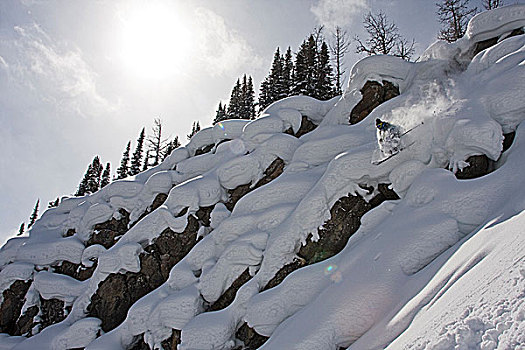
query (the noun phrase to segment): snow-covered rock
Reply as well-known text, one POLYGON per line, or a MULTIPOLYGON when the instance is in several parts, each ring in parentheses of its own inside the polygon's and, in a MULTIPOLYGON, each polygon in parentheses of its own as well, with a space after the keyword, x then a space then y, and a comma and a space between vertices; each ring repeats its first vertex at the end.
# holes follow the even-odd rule
POLYGON ((506 37, 512 31, 525 26, 525 5, 512 5, 476 15, 469 24, 466 36, 454 44, 436 42, 413 64, 388 55, 365 58, 353 67, 348 87, 342 97, 322 102, 305 96, 295 96, 273 103, 255 121, 229 120, 199 131, 185 147, 180 147, 156 167, 128 179, 116 181, 93 195, 64 199, 58 207, 46 211, 25 237, 12 238, 0 251, 1 330, 0 349, 125 349, 134 345, 160 349, 180 341, 179 350, 232 349, 252 342, 265 349, 356 349, 521 348, 524 344, 525 237, 521 231, 524 219, 525 132, 521 123, 525 118, 525 35, 506 37), (377 117, 410 132, 402 136, 403 150, 384 163, 373 165, 378 149, 374 123, 377 117), (400 95, 367 111, 355 126, 348 123, 351 111, 363 98, 361 90, 370 81, 395 86, 400 95), (44 329, 33 327, 33 337, 20 337, 19 320, 36 325, 43 318, 41 300, 53 300, 68 312, 44 329), (468 160, 479 155, 488 161, 487 175, 462 181, 453 174, 469 167, 468 160), (322 249, 327 234, 335 235, 342 232, 345 239, 337 250, 322 249), (94 239, 100 230, 112 230, 113 224, 122 226, 104 246, 94 239), (318 128, 298 138, 285 132, 298 133, 305 119, 318 128), (494 44, 471 57, 478 42, 499 37, 494 44), (515 132, 514 143, 503 153, 503 135, 515 132), (73 271, 90 271, 82 282, 73 271), (387 197, 386 183, 400 196, 387 197), (337 217, 354 219, 352 229, 337 217))

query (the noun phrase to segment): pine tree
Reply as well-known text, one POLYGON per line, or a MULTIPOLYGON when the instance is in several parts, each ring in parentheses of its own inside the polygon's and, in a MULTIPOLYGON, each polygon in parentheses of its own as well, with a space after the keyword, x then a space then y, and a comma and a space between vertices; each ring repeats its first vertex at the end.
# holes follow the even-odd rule
POLYGON ((247 80, 244 74, 243 81, 242 91, 243 107, 241 117, 242 119, 246 119, 251 120, 255 119, 256 114, 255 110, 256 106, 255 99, 255 94, 254 90, 252 77, 250 75, 247 80))
POLYGON ((150 158, 154 161, 149 165, 154 166, 159 164, 163 157, 163 154, 165 150, 167 141, 162 138, 162 123, 159 118, 155 118, 154 122, 154 126, 152 128, 152 135, 148 139, 149 148, 150 154, 150 158))
POLYGON ((293 80, 293 76, 294 68, 293 63, 292 52, 290 47, 289 46, 284 57, 283 64, 283 80, 286 93, 286 97, 290 96, 292 92, 293 84, 294 86, 293 80))
POLYGON ((57 197, 55 201, 50 201, 48 204, 48 208, 51 208, 58 207, 59 203, 59 198, 57 197))
POLYGON ((285 71, 284 58, 280 53, 279 47, 278 46, 275 52, 270 71, 268 75, 261 84, 259 99, 259 107, 261 111, 272 103, 288 96, 289 96, 289 81, 286 81, 285 76, 285 71))
POLYGON ((312 96, 318 99, 323 100, 331 99, 334 95, 334 89, 332 79, 332 69, 330 65, 330 59, 328 49, 328 45, 323 41, 320 49, 318 53, 318 57, 316 71, 317 78, 316 79, 316 84, 314 92, 312 96))
POLYGON ((240 117, 242 101, 242 88, 241 84, 240 79, 237 79, 237 81, 232 90, 229 103, 227 110, 228 119, 239 119, 240 117))
POLYGON ((357 42, 356 53, 365 53, 368 55, 386 54, 391 54, 409 61, 414 52, 415 40, 409 42, 400 35, 397 25, 393 22, 390 22, 384 12, 380 11, 376 16, 369 11, 364 17, 363 24, 365 29, 369 37, 364 43, 358 36, 355 36, 355 41, 357 42))
POLYGON ((304 40, 299 49, 296 55, 294 73, 294 82, 293 93, 296 95, 306 95, 311 96, 314 94, 316 81, 315 71, 317 64, 317 53, 314 35, 310 35, 308 39, 304 40))
POLYGON ((143 147, 145 136, 145 128, 143 128, 137 140, 137 144, 131 160, 131 166, 129 172, 130 175, 135 175, 139 173, 140 172, 143 154, 143 147))
POLYGON ((34 224, 38 217, 39 203, 39 198, 36 203, 32 213, 29 219, 28 228, 28 229, 32 227, 33 223, 34 224))
POLYGON ((437 14, 442 27, 438 35, 438 39, 444 40, 448 42, 453 42, 464 36, 467 27, 468 21, 477 12, 477 8, 469 8, 469 0, 443 0, 435 4, 438 8, 437 14))
POLYGON ((216 112, 216 116, 214 120, 213 121, 213 125, 222 121, 228 119, 228 117, 226 111, 226 104, 223 106, 221 101, 220 100, 218 108, 216 112))
POLYGON ((146 171, 149 167, 150 152, 149 149, 146 152, 146 154, 144 158, 143 166, 142 171, 146 171))
POLYGON ((86 189, 86 193, 89 194, 94 193, 100 189, 101 176, 103 171, 103 167, 98 156, 95 156, 91 164, 90 171, 88 169, 88 179, 86 189))
POLYGON ((103 167, 98 156, 95 156, 92 162, 88 167, 86 172, 74 196, 82 196, 96 192, 99 188, 100 184, 100 180, 103 167))
POLYGON ((172 141, 168 143, 165 151, 163 156, 163 160, 167 158, 172 152, 174 150, 179 147, 181 145, 179 141, 178 136, 175 136, 175 137, 172 141))
POLYGON ((195 121, 192 126, 192 130, 190 134, 187 135, 188 140, 192 140, 191 139, 199 130, 200 132, 200 125, 199 121, 195 121))
POLYGON ((117 170, 117 179, 122 179, 127 177, 129 173, 129 165, 130 157, 129 155, 130 151, 131 141, 128 141, 128 143, 122 157, 120 166, 117 170))
POLYGON ((19 231, 17 235, 19 236, 23 234, 25 230, 25 224, 26 223, 22 222, 19 228, 19 231))
POLYGON ((336 26, 335 30, 332 34, 332 41, 330 45, 330 49, 335 66, 335 95, 342 95, 342 79, 345 72, 343 63, 343 59, 346 53, 348 53, 350 44, 347 32, 340 27, 336 26))
POLYGON ((102 176, 100 184, 100 188, 102 188, 106 186, 110 183, 111 170, 110 169, 110 164, 111 163, 107 162, 103 174, 102 172, 102 176))
POLYGON ((489 10, 494 9, 503 5, 504 5, 502 0, 482 0, 482 4, 486 10, 489 10))

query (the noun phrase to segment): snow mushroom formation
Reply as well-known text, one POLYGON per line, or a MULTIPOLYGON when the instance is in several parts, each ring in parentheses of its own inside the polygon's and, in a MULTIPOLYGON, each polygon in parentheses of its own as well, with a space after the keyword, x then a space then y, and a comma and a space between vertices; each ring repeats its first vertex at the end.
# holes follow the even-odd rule
POLYGON ((226 349, 442 349, 460 348, 509 349, 525 347, 525 226, 525 132, 520 124, 525 118, 525 23, 525 5, 512 5, 479 14, 470 21, 465 37, 452 44, 437 41, 415 63, 388 56, 365 57, 353 67, 348 87, 342 97, 323 102, 304 96, 290 97, 272 104, 254 121, 229 120, 198 132, 186 146, 177 149, 161 164, 132 178, 116 181, 93 195, 63 199, 58 207, 48 209, 25 236, 10 239, 0 251, 0 349, 226 349), (375 129, 376 117, 412 131, 403 136, 404 150, 377 166, 372 163, 378 151, 375 129), (368 81, 395 86, 400 94, 376 107, 358 123, 349 126, 350 113, 362 98, 361 90, 368 81), (487 166, 463 179, 458 175, 469 170, 482 158, 487 166))

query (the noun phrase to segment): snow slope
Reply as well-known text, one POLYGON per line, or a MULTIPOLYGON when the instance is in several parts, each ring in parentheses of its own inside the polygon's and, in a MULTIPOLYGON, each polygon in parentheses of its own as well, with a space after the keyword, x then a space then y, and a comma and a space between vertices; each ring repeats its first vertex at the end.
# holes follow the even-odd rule
POLYGON ((432 45, 418 62, 411 63, 389 56, 366 57, 353 67, 348 88, 341 98, 323 102, 303 96, 287 98, 273 104, 255 121, 230 120, 199 131, 187 146, 176 149, 162 164, 132 178, 116 181, 91 196, 63 199, 59 207, 47 210, 29 231, 29 236, 13 238, 0 250, 0 291, 5 291, 15 280, 33 280, 23 310, 39 302, 38 297, 59 299, 72 308, 65 319, 29 338, 0 335, 0 349, 125 349, 140 335, 150 347, 159 349, 175 328, 182 331, 180 349, 230 349, 241 345, 235 334, 244 321, 258 333, 269 338, 262 349, 379 349, 443 349, 456 348, 505 349, 525 347, 525 235, 521 232, 524 222, 525 131, 520 125, 525 116, 525 35, 507 37, 508 33, 525 25, 525 5, 514 5, 479 14, 470 21, 466 37, 453 44, 438 42, 432 45), (212 207, 210 228, 198 230, 202 238, 185 257, 172 268, 168 281, 133 304, 122 324, 106 333, 101 332, 100 319, 87 317, 87 307, 102 281, 115 273, 138 272, 141 268, 139 254, 167 228, 177 233, 183 232, 190 216, 203 207, 212 207), (276 287, 261 291, 282 267, 296 260, 298 249, 310 239, 318 240, 318 228, 330 218, 330 208, 342 197, 352 194, 373 197, 362 188, 388 182, 402 199, 385 202, 362 217, 362 226, 338 255, 295 271, 276 287), (399 86, 401 95, 378 106, 363 122, 348 126, 349 113, 362 97, 359 91, 367 80, 388 80, 399 86), (420 125, 405 137, 406 150, 378 166, 371 163, 377 151, 374 118, 380 118, 407 130, 420 125), (130 213, 131 228, 109 249, 97 244, 85 247, 95 224, 121 217, 120 208, 130 213), (259 187, 242 197, 231 212, 225 207, 229 190, 248 184, 254 187, 277 157, 285 162, 284 172, 272 182, 259 187), (493 162, 494 172, 472 180, 458 180, 453 174, 467 166, 468 157, 485 154, 493 162), (88 267, 97 262, 92 278, 82 281, 50 271, 49 266, 62 260, 88 267), (216 301, 247 268, 251 278, 239 289, 232 303, 221 311, 205 312, 205 306, 216 301), (320 127, 298 139, 284 132, 299 129, 304 115, 320 127), (477 42, 499 36, 499 43, 471 57, 477 42), (143 214, 159 193, 169 193, 164 204, 142 218, 143 214), (503 135, 516 131, 511 149, 502 154, 503 135), (211 152, 195 156, 198 149, 214 144, 211 152), (71 229, 76 231, 71 237, 62 237, 71 229))

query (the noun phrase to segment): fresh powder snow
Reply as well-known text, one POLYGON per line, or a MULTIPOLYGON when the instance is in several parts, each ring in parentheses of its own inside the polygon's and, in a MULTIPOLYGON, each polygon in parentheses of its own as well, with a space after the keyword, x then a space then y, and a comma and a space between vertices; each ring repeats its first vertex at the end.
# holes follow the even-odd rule
POLYGON ((466 36, 454 43, 437 42, 429 47, 417 62, 407 62, 395 57, 379 55, 360 60, 352 69, 349 83, 344 95, 325 102, 301 95, 274 102, 254 121, 228 120, 198 132, 186 146, 177 148, 163 163, 134 177, 116 181, 96 193, 80 198, 64 198, 57 208, 48 209, 25 236, 10 239, 0 251, 0 291, 5 292, 15 280, 32 281, 22 311, 38 303, 40 298, 61 300, 70 310, 64 320, 39 331, 31 337, 0 335, 0 349, 127 349, 138 335, 152 348, 159 349, 174 329, 181 330, 180 350, 231 349, 242 345, 234 334, 244 322, 259 334, 269 338, 261 349, 308 349, 512 349, 525 348, 525 236, 521 229, 525 224, 525 131, 520 124, 525 118, 525 35, 508 36, 513 30, 525 27, 525 5, 511 5, 476 15, 469 23, 466 36), (166 229, 182 234, 190 217, 203 207, 212 207, 210 228, 199 228, 199 242, 171 269, 168 281, 133 304, 121 325, 104 334, 99 319, 87 316, 87 308, 100 283, 114 273, 138 272, 141 268, 140 254, 166 229), (330 217, 330 209, 342 196, 359 195, 368 200, 374 196, 363 187, 388 183, 401 199, 386 201, 362 216, 361 226, 340 253, 328 259, 298 269, 273 288, 261 291, 282 267, 297 260, 298 249, 310 239, 318 240, 318 230, 330 217), (370 80, 398 85, 401 94, 377 107, 361 123, 348 125, 349 112, 361 99, 360 89, 370 80), (378 166, 372 163, 378 149, 374 119, 378 118, 411 131, 402 137, 406 148, 378 166), (96 224, 121 216, 121 208, 130 213, 130 229, 109 248, 97 244, 86 246, 96 224), (468 158, 481 155, 492 161, 493 172, 475 179, 459 180, 454 174, 468 167, 468 158), (251 278, 238 290, 233 302, 221 311, 205 312, 205 306, 216 301, 247 269, 251 278), (49 266, 63 261, 95 268, 92 276, 84 281, 54 272, 49 266), (271 182, 255 188, 267 168, 279 158, 285 163, 284 172, 271 182), (254 189, 239 200, 231 212, 227 207, 228 191, 244 185, 254 189), (285 131, 298 132, 304 116, 319 127, 298 139, 285 131), (144 216, 157 194, 168 193, 165 203, 144 216), (497 37, 498 43, 473 55, 478 42, 497 37), (516 133, 511 147, 503 153, 504 134, 516 133), (211 152, 197 155, 197 151, 211 145, 211 152))

